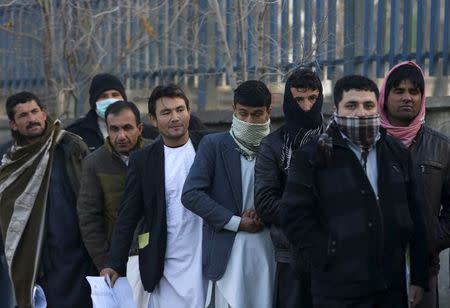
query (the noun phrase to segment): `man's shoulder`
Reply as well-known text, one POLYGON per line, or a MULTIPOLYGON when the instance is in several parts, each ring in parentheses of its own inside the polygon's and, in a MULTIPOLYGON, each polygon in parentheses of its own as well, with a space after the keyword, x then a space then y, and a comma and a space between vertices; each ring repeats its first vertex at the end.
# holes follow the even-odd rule
POLYGON ((77 155, 86 156, 89 151, 87 145, 86 145, 81 137, 71 132, 65 131, 63 136, 60 142, 60 144, 65 152, 68 154, 73 155, 71 154, 77 155))
POLYGON ((87 128, 93 128, 98 126, 97 124, 97 120, 95 111, 91 110, 90 110, 87 114, 79 119, 78 119, 71 124, 67 126, 66 130, 72 132, 76 133, 87 128))
POLYGON ((161 137, 157 137, 156 139, 152 140, 149 141, 140 148, 135 150, 130 153, 130 159, 137 160, 148 157, 154 151, 159 147, 162 147, 162 141, 161 137))
POLYGON ((14 143, 14 140, 11 139, 4 143, 0 145, 0 160, 3 156, 3 155, 7 153, 14 143))
POLYGON ((450 145, 450 138, 442 133, 429 127, 424 125, 422 129, 422 133, 428 137, 426 138, 433 138, 433 141, 436 142, 440 142, 448 145, 449 147, 450 145))
POLYGON ((225 140, 229 138, 232 138, 229 131, 224 131, 226 132, 218 132, 210 133, 204 136, 203 136, 202 140, 209 141, 207 142, 216 143, 225 140))
POLYGON ((283 139, 283 135, 286 127, 282 126, 277 129, 273 131, 268 135, 264 138, 263 138, 262 142, 269 143, 277 142, 281 142, 283 139))
POLYGON ((84 160, 87 163, 96 163, 100 162, 100 163, 104 162, 109 159, 112 159, 112 155, 111 154, 108 150, 106 145, 104 145, 100 147, 87 155, 84 160))

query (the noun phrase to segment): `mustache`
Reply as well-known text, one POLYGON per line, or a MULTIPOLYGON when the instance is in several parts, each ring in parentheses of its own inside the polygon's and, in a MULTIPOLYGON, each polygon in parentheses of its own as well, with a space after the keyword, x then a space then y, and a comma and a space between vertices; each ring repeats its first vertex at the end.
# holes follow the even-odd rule
POLYGON ((42 125, 38 122, 30 122, 26 127, 26 129, 29 129, 35 126, 40 126, 42 125))

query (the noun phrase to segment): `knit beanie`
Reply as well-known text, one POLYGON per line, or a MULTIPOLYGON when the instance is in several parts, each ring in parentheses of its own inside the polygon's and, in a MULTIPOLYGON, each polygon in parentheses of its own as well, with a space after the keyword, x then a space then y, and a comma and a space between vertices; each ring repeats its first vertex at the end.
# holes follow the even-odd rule
POLYGON ((103 73, 105 74, 97 74, 92 80, 89 91, 89 103, 91 108, 95 110, 95 104, 97 101, 99 96, 104 92, 110 90, 117 90, 122 96, 125 101, 127 100, 124 87, 120 80, 116 77, 110 74, 103 73))

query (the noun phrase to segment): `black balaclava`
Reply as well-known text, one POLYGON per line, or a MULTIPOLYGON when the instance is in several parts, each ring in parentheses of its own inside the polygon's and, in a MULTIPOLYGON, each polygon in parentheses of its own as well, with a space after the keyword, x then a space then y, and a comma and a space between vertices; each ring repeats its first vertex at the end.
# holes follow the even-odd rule
POLYGON ((306 143, 314 137, 321 134, 323 130, 323 121, 321 112, 323 103, 322 84, 321 86, 320 79, 318 85, 319 95, 315 103, 308 112, 303 111, 294 98, 291 92, 291 88, 304 88, 309 89, 312 87, 307 84, 303 87, 297 84, 293 85, 294 74, 298 77, 301 74, 309 75, 313 78, 316 77, 314 73, 309 70, 304 69, 300 69, 288 78, 285 87, 283 106, 283 110, 285 118, 285 131, 283 135, 283 145, 281 153, 281 161, 282 167, 286 172, 289 168, 293 152, 301 146, 306 143))
POLYGON ((124 87, 120 80, 116 77, 110 74, 102 73, 104 74, 99 74, 95 76, 92 80, 89 91, 89 102, 91 109, 96 109, 96 103, 99 96, 104 92, 110 90, 116 90, 121 93, 122 96, 125 101, 127 100, 124 87))
POLYGON ((314 129, 318 127, 322 124, 322 116, 321 112, 323 103, 322 85, 320 83, 319 94, 316 102, 308 112, 303 111, 295 100, 291 92, 292 84, 289 78, 286 83, 285 88, 283 106, 283 110, 287 127, 289 131, 294 132, 298 131, 300 129, 314 129))

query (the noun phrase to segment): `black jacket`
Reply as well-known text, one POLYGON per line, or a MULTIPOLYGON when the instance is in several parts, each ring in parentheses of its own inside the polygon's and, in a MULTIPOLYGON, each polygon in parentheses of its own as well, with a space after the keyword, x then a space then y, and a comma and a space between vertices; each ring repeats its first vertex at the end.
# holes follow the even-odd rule
MULTIPOLYGON (((84 117, 76 121, 67 127, 66 130, 76 134, 80 136, 87 145, 91 152, 97 149, 104 144, 104 138, 102 134, 98 125, 98 116, 95 110, 91 109, 84 117)), ((148 125, 144 124, 144 128, 142 134, 143 138, 152 140, 159 136, 159 132, 155 127, 148 125)))
POLYGON ((364 296, 388 289, 404 290, 406 285, 405 276, 405 248, 409 243, 411 254, 411 283, 425 288, 427 284, 427 272, 426 233, 417 198, 414 193, 410 159, 407 150, 392 138, 383 134, 377 144, 378 190, 378 200, 358 159, 347 145, 338 131, 334 128, 332 156, 325 164, 318 164, 316 141, 299 149, 295 154, 290 168, 281 208, 283 230, 302 258, 311 264, 312 294, 316 296, 324 296, 338 298, 352 298, 364 296))
POLYGON ((450 246, 450 143, 449 138, 425 126, 423 126, 419 132, 411 148, 411 152, 417 179, 418 190, 422 192, 425 199, 424 206, 422 210, 426 219, 426 225, 429 235, 430 261, 430 275, 437 275, 439 268, 439 253, 450 246))
MULTIPOLYGON (((139 251, 139 264, 142 283, 146 291, 151 292, 159 282, 163 274, 167 237, 164 165, 164 151, 162 137, 150 145, 131 154, 128 167, 128 171, 123 199, 119 208, 118 216, 113 235, 106 267, 111 267, 122 276, 126 276, 126 265, 130 248, 138 221, 143 216, 148 229, 150 238, 147 246, 139 251)), ((202 135, 191 131, 190 138, 196 150, 202 135)))
POLYGON ((275 255, 277 262, 290 263, 290 244, 286 237, 283 233, 280 226, 280 212, 281 198, 284 190, 287 174, 282 165, 281 160, 281 154, 283 143, 284 126, 270 134, 262 140, 260 148, 257 155, 255 166, 255 208, 259 217, 262 219, 265 224, 270 225, 271 238, 275 248, 275 255))

